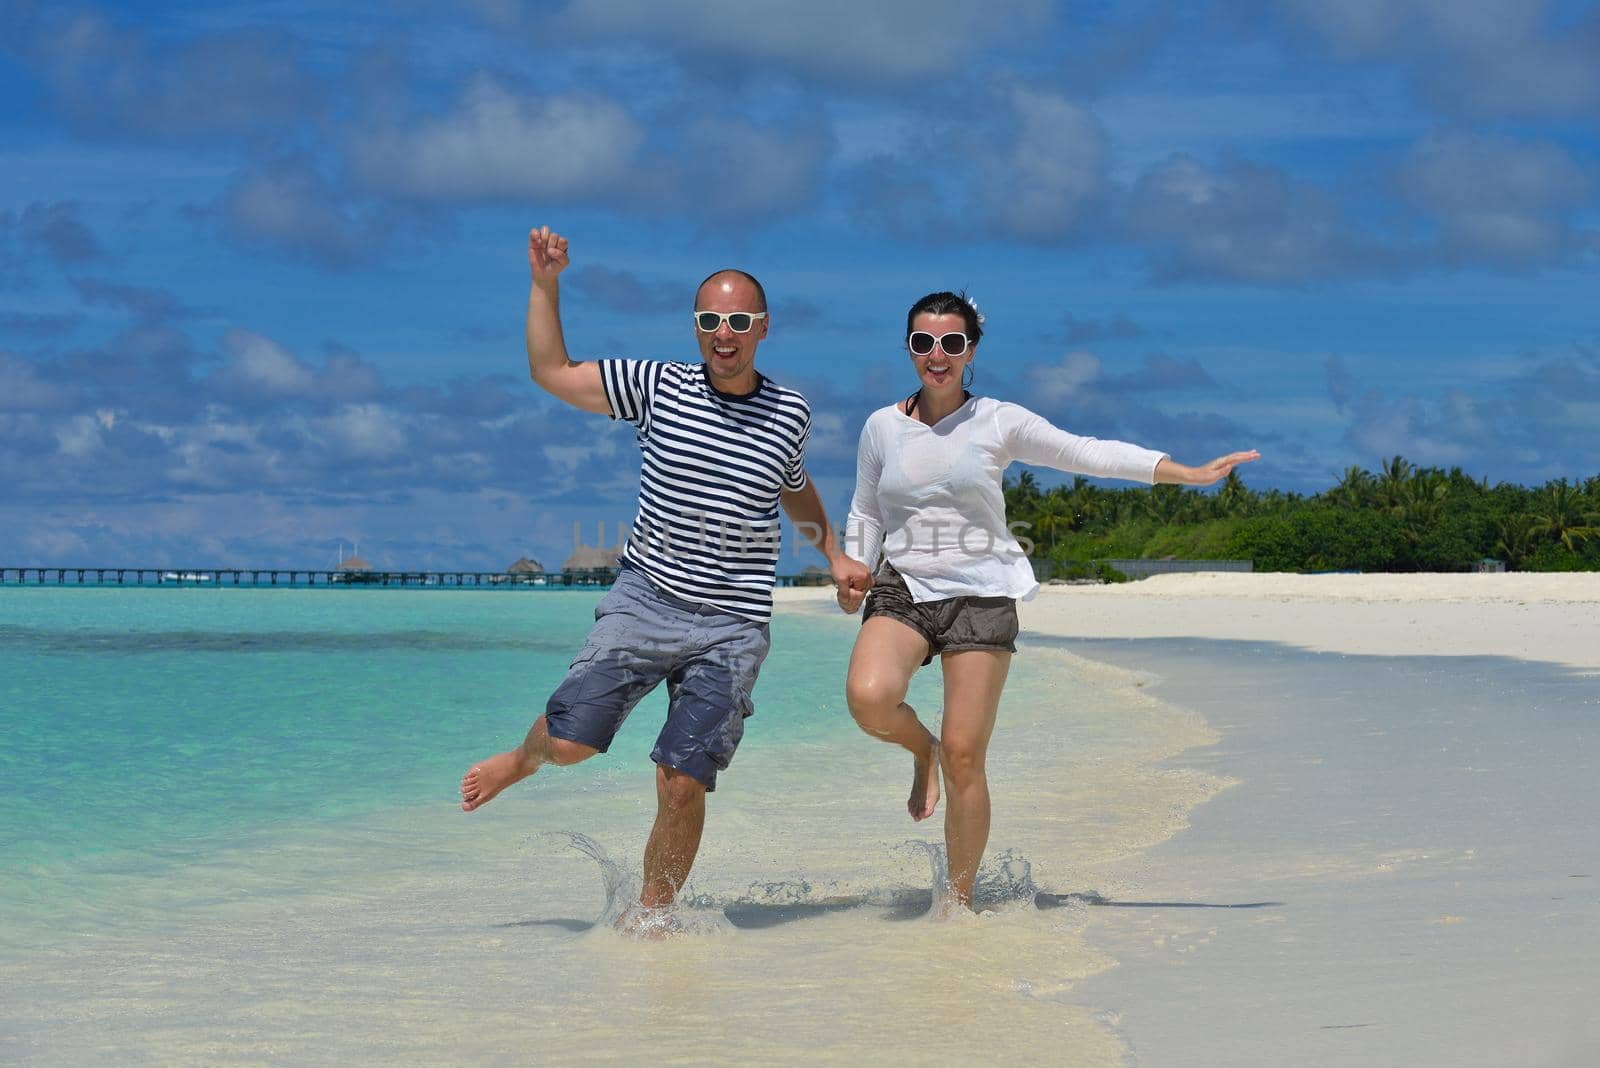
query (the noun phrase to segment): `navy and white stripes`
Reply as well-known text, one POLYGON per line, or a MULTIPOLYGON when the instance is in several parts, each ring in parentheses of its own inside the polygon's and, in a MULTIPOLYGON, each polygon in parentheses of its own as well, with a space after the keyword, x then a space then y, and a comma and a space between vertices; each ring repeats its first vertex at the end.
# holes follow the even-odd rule
POLYGON ((804 451, 810 428, 810 410, 803 396, 760 377, 756 391, 742 397, 721 393, 712 388, 703 364, 611 359, 598 361, 612 413, 637 427, 642 456, 639 511, 622 557, 667 593, 760 621, 770 619, 773 583, 780 548, 779 495, 781 490, 805 487, 804 451))

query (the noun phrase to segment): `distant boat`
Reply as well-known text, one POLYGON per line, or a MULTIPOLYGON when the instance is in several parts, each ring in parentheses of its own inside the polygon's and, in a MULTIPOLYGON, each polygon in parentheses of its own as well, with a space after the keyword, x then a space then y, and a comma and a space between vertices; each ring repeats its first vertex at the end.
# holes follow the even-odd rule
POLYGON ((201 583, 213 581, 213 576, 207 573, 187 572, 178 572, 168 571, 161 574, 159 580, 163 582, 192 582, 201 583))

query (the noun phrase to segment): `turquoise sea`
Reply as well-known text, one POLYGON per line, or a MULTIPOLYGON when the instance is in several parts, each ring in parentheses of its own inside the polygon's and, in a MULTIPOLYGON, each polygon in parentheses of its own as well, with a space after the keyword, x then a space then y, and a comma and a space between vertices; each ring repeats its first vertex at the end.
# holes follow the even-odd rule
MULTIPOLYGON (((1544 665, 1479 658, 1342 657, 1267 644, 1023 639, 988 756, 995 825, 976 893, 981 914, 940 919, 932 905, 942 863, 939 818, 914 825, 904 812, 910 761, 857 731, 842 707, 841 680, 857 622, 834 611, 824 591, 785 591, 743 747, 709 803, 705 843, 678 912, 682 936, 646 943, 618 935, 610 922, 637 889, 639 860, 655 807, 648 753, 664 712, 663 694, 646 699, 607 755, 570 769, 547 769, 471 815, 459 812, 456 782, 469 764, 518 741, 581 642, 601 592, 7 587, 0 597, 0 1063, 290 1064, 543 1062, 842 1063, 1279 1064, 1290 1051, 1310 1063, 1591 1063, 1596 854, 1590 833, 1596 677, 1544 665)), ((937 714, 937 672, 917 676, 912 703, 937 714)))
MULTIPOLYGON (((685 935, 664 945, 632 942, 609 922, 632 895, 655 803, 648 754, 666 709, 662 692, 645 700, 607 754, 575 768, 546 770, 472 815, 458 811, 457 782, 470 763, 518 741, 580 646, 601 591, 0 587, 0 733, 0 1062, 326 1063, 628 1058, 646 1045, 671 1060, 727 1059, 854 1059, 888 1047, 907 1013, 935 1013, 928 1040, 976 1057, 1068 1038, 1087 1063, 1114 1063, 1121 1047, 1110 1029, 1064 995, 1073 982, 1110 962, 1085 945, 1083 908, 1035 909, 1036 890, 1082 884, 1081 865, 1113 860, 1172 833, 1218 782, 1155 770, 1154 763, 1209 738, 1194 718, 1126 694, 1063 653, 1018 659, 990 762, 997 781, 995 835, 977 893, 987 915, 951 924, 928 921, 943 848, 939 819, 913 825, 903 812, 910 760, 859 733, 842 706, 842 676, 857 623, 816 598, 781 605, 744 745, 711 801, 705 843, 679 912, 685 935), (924 961, 929 937, 954 942, 930 993, 899 981, 924 961), (976 1016, 1006 1021, 1001 1038, 971 1029, 976 1016)), ((937 714, 938 674, 922 672, 911 700, 937 714)))
MULTIPOLYGON (((0 885, 0 904, 11 917, 64 907, 56 880, 177 865, 262 835, 305 833, 370 813, 451 805, 463 765, 519 739, 583 640, 601 592, 157 589, 0 590, 0 728, 8 742, 0 753, 0 836, 7 864, 0 885)), ((822 624, 781 617, 775 625, 775 647, 763 680, 759 745, 850 735, 854 728, 838 712, 838 677, 815 666, 840 657, 851 632, 843 618, 822 624)), ((664 695, 653 694, 607 757, 539 783, 546 791, 576 792, 623 770, 638 774, 665 709, 664 695)))

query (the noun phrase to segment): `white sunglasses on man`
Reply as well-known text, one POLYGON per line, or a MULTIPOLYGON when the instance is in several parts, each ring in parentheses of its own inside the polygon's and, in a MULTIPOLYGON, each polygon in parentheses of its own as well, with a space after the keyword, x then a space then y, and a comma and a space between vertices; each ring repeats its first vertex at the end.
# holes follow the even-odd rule
POLYGON ((697 328, 704 333, 715 333, 725 322, 734 333, 741 334, 749 332, 757 320, 766 319, 768 312, 742 312, 722 313, 707 311, 695 311, 694 317, 697 328))

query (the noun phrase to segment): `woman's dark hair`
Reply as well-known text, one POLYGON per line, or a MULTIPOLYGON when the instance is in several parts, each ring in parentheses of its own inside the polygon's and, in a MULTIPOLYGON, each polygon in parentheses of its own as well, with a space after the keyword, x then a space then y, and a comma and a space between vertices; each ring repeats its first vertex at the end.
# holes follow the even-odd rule
POLYGON ((911 334, 916 317, 921 314, 943 315, 960 314, 965 322, 965 332, 971 344, 976 344, 982 336, 984 318, 975 304, 966 295, 964 291, 960 293, 943 291, 925 295, 911 307, 907 317, 906 337, 911 334))

